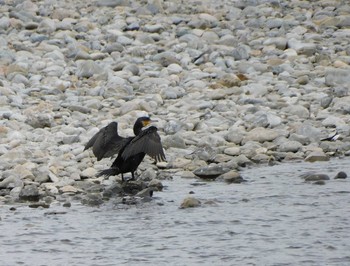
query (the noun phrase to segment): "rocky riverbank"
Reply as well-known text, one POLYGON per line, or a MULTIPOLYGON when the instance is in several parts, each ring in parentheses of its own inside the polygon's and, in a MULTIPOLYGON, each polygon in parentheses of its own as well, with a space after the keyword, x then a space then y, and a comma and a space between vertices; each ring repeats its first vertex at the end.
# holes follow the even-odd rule
POLYGON ((350 72, 350 9, 345 0, 297 1, 239 1, 163 1, 159 0, 141 1, 108 0, 94 1, 0 1, 0 140, 0 202, 14 202, 24 200, 38 201, 44 205, 59 199, 69 206, 70 199, 91 200, 97 204, 112 195, 140 194, 149 196, 161 187, 159 180, 176 176, 186 178, 222 178, 230 182, 240 183, 239 168, 252 164, 273 163, 289 160, 327 160, 333 156, 345 156, 349 154, 350 72), (106 159, 97 162, 90 151, 83 152, 84 145, 97 130, 112 121, 118 121, 121 136, 132 135, 132 126, 136 117, 147 114, 155 118, 166 150, 167 162, 156 165, 147 157, 139 169, 140 181, 126 185, 117 184, 118 176, 105 179, 95 177, 97 171, 110 167, 111 161, 106 159), (337 129, 341 137, 333 142, 319 141, 337 129))

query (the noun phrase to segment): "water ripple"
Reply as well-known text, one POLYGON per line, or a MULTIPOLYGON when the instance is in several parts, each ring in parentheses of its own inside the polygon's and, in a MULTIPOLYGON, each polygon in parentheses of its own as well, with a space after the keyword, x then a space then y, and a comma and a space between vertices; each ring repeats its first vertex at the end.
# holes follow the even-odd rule
POLYGON ((155 194, 156 198, 148 204, 129 207, 117 205, 111 202, 100 208, 89 208, 74 202, 69 210, 59 206, 51 207, 50 211, 17 206, 16 211, 10 211, 7 206, 0 206, 1 227, 0 238, 1 249, 0 260, 3 265, 99 265, 103 266, 116 265, 239 265, 350 265, 350 257, 347 253, 350 249, 350 218, 348 211, 350 204, 350 180, 328 180, 324 186, 317 186, 304 182, 300 176, 303 172, 316 171, 334 176, 339 169, 350 174, 350 167, 346 160, 334 160, 330 162, 286 164, 243 170, 242 175, 249 181, 245 184, 227 184, 220 182, 203 183, 199 186, 192 186, 193 180, 177 178, 166 182, 167 190, 155 194), (202 200, 215 202, 217 204, 203 204, 202 207, 190 209, 178 209, 182 200, 189 191, 195 192, 194 196, 202 200))

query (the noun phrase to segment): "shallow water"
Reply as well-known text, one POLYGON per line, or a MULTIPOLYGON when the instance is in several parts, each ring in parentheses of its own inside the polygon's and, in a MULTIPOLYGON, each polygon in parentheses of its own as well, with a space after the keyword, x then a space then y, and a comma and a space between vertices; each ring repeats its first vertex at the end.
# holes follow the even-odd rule
POLYGON ((332 179, 338 171, 344 171, 350 176, 350 168, 347 158, 328 162, 283 164, 271 167, 262 167, 243 170, 242 175, 248 182, 241 184, 227 184, 220 182, 202 182, 174 177, 174 181, 164 181, 165 191, 155 193, 153 201, 136 206, 116 205, 112 200, 99 208, 87 207, 73 202, 71 209, 53 205, 50 209, 33 209, 23 206, 16 206, 16 210, 11 211, 9 206, 0 206, 1 227, 0 234, 0 265, 171 265, 350 265, 350 178, 343 180, 332 179), (332 178, 323 185, 316 185, 304 182, 299 175, 310 171, 327 174, 332 178), (179 209, 180 204, 190 191, 194 192, 194 196, 202 201, 202 207, 188 209, 179 209))

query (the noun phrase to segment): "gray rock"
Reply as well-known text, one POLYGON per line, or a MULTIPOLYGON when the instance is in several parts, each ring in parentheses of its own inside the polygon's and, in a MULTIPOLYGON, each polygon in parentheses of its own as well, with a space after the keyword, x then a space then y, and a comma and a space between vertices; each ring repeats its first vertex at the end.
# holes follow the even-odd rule
POLYGON ((297 152, 302 148, 302 144, 297 141, 285 141, 287 142, 283 142, 278 148, 278 151, 285 152, 297 152))
POLYGON ((103 67, 99 65, 99 64, 92 60, 79 60, 75 62, 77 63, 77 69, 76 73, 78 77, 83 78, 89 78, 94 76, 102 78, 102 77, 106 77, 106 73, 103 67))
POLYGON ((295 39, 296 38, 292 38, 290 39, 289 39, 287 44, 289 48, 290 48, 294 49, 297 53, 302 55, 311 56, 315 54, 316 50, 316 45, 313 43, 304 43, 300 41, 295 39))
POLYGON ((44 18, 39 24, 37 29, 38 33, 42 33, 47 34, 53 33, 56 29, 56 25, 54 21, 55 20, 53 20, 49 18, 44 18))
POLYGON ((234 183, 238 184, 247 181, 243 179, 243 178, 239 173, 234 170, 232 170, 222 175, 223 180, 228 183, 234 183))
POLYGON ((214 166, 209 166, 201 167, 197 169, 193 172, 196 176, 201 178, 204 179, 210 180, 215 179, 219 176, 229 171, 229 169, 221 165, 212 165, 214 166))
POLYGON ((154 190, 154 188, 153 188, 147 187, 149 188, 146 188, 142 190, 135 195, 136 197, 140 197, 144 199, 148 199, 152 198, 154 190))
POLYGON ((30 125, 34 128, 43 128, 47 127, 51 128, 53 126, 54 120, 51 114, 33 114, 27 118, 26 123, 30 125))
POLYGON ((231 142, 237 144, 241 144, 241 143, 243 139, 246 134, 247 133, 243 130, 244 129, 239 127, 233 126, 228 129, 226 137, 225 137, 228 142, 231 142))
POLYGON ((302 178, 306 181, 321 181, 330 180, 329 176, 325 174, 309 173, 305 173, 307 174, 302 175, 302 178))
POLYGON ((334 178, 335 179, 346 179, 347 178, 347 174, 345 172, 341 171, 339 172, 338 172, 334 178))
POLYGON ((21 190, 19 194, 19 198, 20 200, 29 201, 38 201, 40 196, 38 188, 36 185, 25 185, 21 190))
POLYGON ((305 159, 306 162, 310 162, 323 161, 329 161, 329 157, 323 152, 319 151, 314 151, 307 155, 307 157, 305 159))
POLYGON ((85 196, 81 199, 81 203, 84 205, 92 206, 92 207, 96 206, 100 206, 104 202, 101 194, 99 193, 88 193, 87 195, 83 195, 85 196))
POLYGON ((285 50, 287 47, 287 39, 283 37, 272 37, 274 38, 269 38, 265 40, 263 44, 266 45, 272 45, 276 46, 277 49, 285 50))
POLYGON ((290 115, 295 115, 301 118, 308 118, 310 115, 309 110, 305 107, 301 105, 291 105, 281 110, 290 115))
POLYGON ((245 60, 250 58, 250 56, 251 48, 249 46, 242 44, 233 50, 232 54, 235 60, 245 60))
POLYGON ((9 28, 10 24, 10 19, 7 17, 4 17, 0 18, 0 30, 7 30, 9 28))
POLYGON ((332 110, 341 114, 349 114, 350 110, 350 104, 349 99, 350 101, 350 96, 345 96, 347 97, 337 98, 333 99, 333 106, 331 108, 332 110))
POLYGON ((186 148, 186 144, 184 138, 180 135, 182 134, 173 134, 175 135, 166 136, 166 137, 162 139, 162 143, 165 148, 169 148, 172 147, 176 148, 185 149, 186 148))
POLYGON ((325 84, 328 86, 344 85, 349 84, 350 80, 350 74, 348 70, 342 69, 341 69, 330 68, 326 70, 325 75, 325 84))
POLYGON ((257 127, 259 128, 255 128, 248 132, 242 141, 243 144, 249 141, 254 141, 261 142, 272 141, 278 137, 278 133, 275 131, 271 129, 261 128, 263 127, 257 127))
POLYGON ((21 187, 23 186, 23 182, 22 181, 18 176, 11 175, 3 179, 0 183, 0 188, 4 189, 6 188, 21 187))
POLYGON ((155 178, 151 180, 148 184, 149 187, 154 188, 159 191, 162 191, 164 186, 163 185, 161 181, 157 179, 156 180, 155 178))

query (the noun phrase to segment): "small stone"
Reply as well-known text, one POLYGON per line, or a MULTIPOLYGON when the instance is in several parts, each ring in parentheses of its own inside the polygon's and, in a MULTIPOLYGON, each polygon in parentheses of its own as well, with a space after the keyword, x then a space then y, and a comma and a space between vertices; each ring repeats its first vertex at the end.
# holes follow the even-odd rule
POLYGON ((180 209, 190 208, 197 207, 201 205, 201 202, 197 199, 193 197, 188 197, 184 199, 180 206, 180 209))
POLYGON ((347 174, 345 172, 341 171, 342 172, 338 172, 334 178, 335 179, 346 179, 347 178, 347 174))

